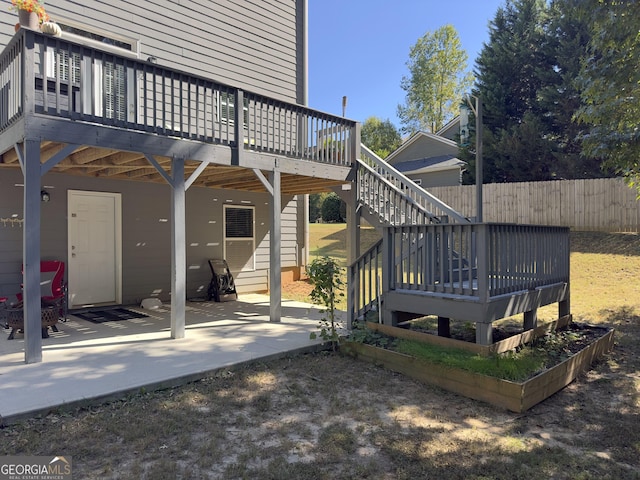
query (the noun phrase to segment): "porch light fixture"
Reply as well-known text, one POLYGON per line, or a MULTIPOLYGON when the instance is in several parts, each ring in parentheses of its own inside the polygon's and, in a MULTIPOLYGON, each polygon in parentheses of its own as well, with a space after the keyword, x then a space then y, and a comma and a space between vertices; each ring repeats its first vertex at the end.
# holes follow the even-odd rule
POLYGON ((50 194, 45 190, 41 190, 41 201, 47 203, 50 201, 50 194))

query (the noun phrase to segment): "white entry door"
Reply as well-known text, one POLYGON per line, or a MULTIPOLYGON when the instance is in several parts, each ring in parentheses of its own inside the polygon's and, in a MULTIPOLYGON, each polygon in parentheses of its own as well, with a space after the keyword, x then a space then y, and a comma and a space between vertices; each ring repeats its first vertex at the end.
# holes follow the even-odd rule
POLYGON ((72 308, 100 304, 121 304, 121 195, 116 193, 78 191, 69 190, 68 195, 68 273, 69 303, 72 308))

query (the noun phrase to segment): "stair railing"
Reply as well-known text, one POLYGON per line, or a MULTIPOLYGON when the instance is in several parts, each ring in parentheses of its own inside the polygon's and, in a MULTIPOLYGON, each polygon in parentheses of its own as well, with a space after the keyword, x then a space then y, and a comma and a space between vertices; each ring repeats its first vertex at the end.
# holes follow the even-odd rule
POLYGON ((367 147, 361 143, 361 157, 358 161, 358 201, 377 212, 381 220, 390 224, 451 223, 470 223, 470 220, 419 186, 392 166, 388 164, 367 147), (420 211, 426 223, 419 218, 411 218, 416 216, 415 209, 420 211))

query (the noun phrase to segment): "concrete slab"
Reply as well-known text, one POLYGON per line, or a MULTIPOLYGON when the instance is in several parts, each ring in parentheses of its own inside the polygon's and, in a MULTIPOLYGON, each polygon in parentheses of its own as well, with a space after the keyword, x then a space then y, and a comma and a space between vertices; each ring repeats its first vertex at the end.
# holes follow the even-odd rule
POLYGON ((5 424, 61 408, 66 408, 122 396, 144 389, 149 390, 168 387, 196 380, 217 370, 260 359, 268 359, 301 351, 321 348, 320 342, 309 338, 309 334, 316 330, 321 316, 318 307, 298 302, 282 301, 282 322, 273 324, 269 320, 269 297, 264 295, 244 295, 238 301, 225 303, 205 302, 187 302, 186 335, 183 339, 170 339, 170 307, 165 305, 155 311, 131 307, 135 311, 146 313, 148 317, 96 324, 73 316, 66 322, 59 324, 59 331, 43 341, 43 363, 24 364, 24 342, 21 334, 13 340, 0 339, 0 420, 5 424))

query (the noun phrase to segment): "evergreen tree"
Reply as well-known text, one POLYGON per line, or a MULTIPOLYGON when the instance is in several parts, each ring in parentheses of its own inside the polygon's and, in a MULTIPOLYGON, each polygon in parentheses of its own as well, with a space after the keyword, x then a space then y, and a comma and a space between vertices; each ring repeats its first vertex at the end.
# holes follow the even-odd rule
MULTIPOLYGON (((544 0, 508 0, 503 8, 499 9, 490 25, 490 41, 484 47, 476 62, 476 87, 474 92, 483 102, 484 182, 549 180, 559 178, 593 178, 612 175, 613 169, 603 170, 601 156, 584 153, 583 140, 589 137, 594 125, 583 116, 582 123, 577 122, 576 115, 583 105, 584 84, 577 80, 588 58, 588 47, 595 34, 592 27, 595 16, 603 16, 595 7, 606 0, 553 0, 549 6, 544 0)), ((474 132, 474 121, 472 117, 470 145, 461 149, 460 157, 470 163, 464 182, 475 181, 474 132)))
POLYGON ((322 215, 321 211, 324 200, 328 194, 328 192, 321 193, 315 193, 309 195, 309 222, 314 223, 323 216, 322 215))
MULTIPOLYGON (((476 62, 476 86, 474 94, 482 100, 483 108, 484 182, 493 182, 546 180, 554 177, 556 168, 554 145, 549 135, 549 122, 538 93, 545 87, 556 82, 553 60, 547 48, 548 38, 549 12, 545 0, 508 0, 503 8, 499 9, 489 27, 490 33, 489 43, 485 44, 476 62)), ((472 181, 475 176, 474 166, 475 162, 468 150, 461 155, 471 163, 467 179, 472 181)), ((471 145, 476 141, 472 136, 471 145)))
POLYGON ((637 0, 585 0, 591 14, 592 34, 587 55, 583 62, 580 78, 582 104, 577 117, 590 126, 589 132, 583 136, 583 144, 588 155, 595 158, 605 158, 605 165, 626 176, 630 184, 636 186, 640 192, 640 5, 637 0))
POLYGON ((585 0, 555 0, 550 6, 551 21, 548 33, 547 48, 552 52, 554 63, 552 78, 540 92, 541 104, 548 119, 549 137, 556 146, 556 173, 558 178, 598 178, 611 175, 612 171, 606 171, 601 167, 603 159, 590 157, 583 153, 582 138, 592 126, 577 121, 576 114, 581 105, 581 86, 578 79, 591 37, 591 9, 585 0))
POLYGON ((344 222, 345 216, 343 216, 343 209, 342 204, 344 203, 340 198, 335 192, 330 192, 326 197, 323 202, 321 207, 322 217, 325 222, 344 222))

